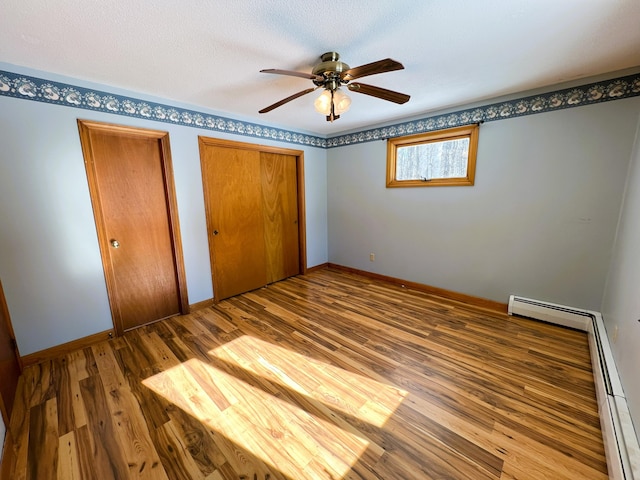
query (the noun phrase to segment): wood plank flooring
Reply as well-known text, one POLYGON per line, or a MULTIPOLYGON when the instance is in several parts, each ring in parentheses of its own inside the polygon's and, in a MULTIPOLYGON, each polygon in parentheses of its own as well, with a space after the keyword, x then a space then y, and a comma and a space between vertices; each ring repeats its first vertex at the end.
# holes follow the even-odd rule
POLYGON ((344 272, 322 270, 223 301, 215 306, 131 331, 120 337, 26 369, 21 380, 11 425, 16 445, 15 479, 205 479, 210 480, 397 479, 606 479, 607 475, 586 334, 541 323, 490 312, 344 272))

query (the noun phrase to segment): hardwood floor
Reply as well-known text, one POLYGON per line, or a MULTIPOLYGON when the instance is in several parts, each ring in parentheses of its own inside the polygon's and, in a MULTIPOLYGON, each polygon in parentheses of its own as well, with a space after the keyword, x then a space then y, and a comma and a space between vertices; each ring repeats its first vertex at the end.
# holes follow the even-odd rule
POLYGON ((541 323, 489 312, 344 272, 321 270, 223 301, 212 307, 137 329, 120 337, 25 370, 19 386, 11 427, 16 439, 15 479, 244 479, 248 480, 355 479, 606 479, 607 475, 586 334, 541 323))

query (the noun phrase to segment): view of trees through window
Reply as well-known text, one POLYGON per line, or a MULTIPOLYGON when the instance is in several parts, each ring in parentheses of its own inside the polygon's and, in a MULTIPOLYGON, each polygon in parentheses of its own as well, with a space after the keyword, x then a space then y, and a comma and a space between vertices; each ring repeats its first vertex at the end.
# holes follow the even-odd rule
POLYGON ((396 180, 427 180, 435 178, 459 178, 466 177, 469 153, 469 138, 462 138, 453 140, 440 141, 400 147, 397 149, 396 168, 396 180))
POLYGON ((479 124, 463 126, 392 138, 387 140, 387 158, 386 187, 426 187, 449 186, 473 186, 475 177, 475 167, 479 134, 479 124))

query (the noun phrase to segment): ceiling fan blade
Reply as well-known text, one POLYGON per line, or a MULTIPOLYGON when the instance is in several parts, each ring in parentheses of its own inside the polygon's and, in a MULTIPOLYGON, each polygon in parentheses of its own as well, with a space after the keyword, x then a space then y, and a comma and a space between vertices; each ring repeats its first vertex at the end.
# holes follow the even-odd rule
POLYGON ((344 81, 348 81, 366 76, 403 69, 405 67, 400 63, 392 59, 388 58, 356 67, 347 70, 341 74, 341 79, 344 81))
POLYGON ((303 72, 285 70, 277 69, 264 69, 259 71, 262 73, 266 73, 282 75, 294 76, 307 79, 321 81, 319 80, 323 80, 323 76, 315 75, 303 72))
POLYGON ((287 103, 302 96, 312 92, 320 87, 313 87, 299 92, 279 101, 259 111, 259 113, 266 113, 287 103))
POLYGON ((405 94, 389 90, 379 87, 358 83, 351 83, 346 87, 351 91, 361 93, 379 98, 399 104, 405 104, 410 98, 410 96, 405 94))

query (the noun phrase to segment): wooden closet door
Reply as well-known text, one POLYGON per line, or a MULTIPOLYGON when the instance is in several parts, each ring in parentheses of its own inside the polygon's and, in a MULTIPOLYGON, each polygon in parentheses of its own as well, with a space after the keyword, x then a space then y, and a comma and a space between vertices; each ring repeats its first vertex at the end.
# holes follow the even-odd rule
POLYGON ((18 381, 21 371, 21 366, 15 337, 11 323, 8 308, 5 300, 3 288, 0 281, 0 411, 4 420, 5 426, 8 431, 10 423, 9 421, 12 413, 18 381))
POLYGON ((214 296, 218 301, 303 272, 305 261, 303 166, 303 152, 299 151, 204 137, 199 137, 200 150, 214 296))
POLYGON ((79 125, 107 285, 114 324, 118 333, 158 320, 189 311, 180 239, 167 133, 155 131, 80 121, 79 125))
POLYGON ((261 152, 261 173, 266 259, 267 283, 272 283, 300 273, 299 254, 297 171, 295 156, 282 154, 261 152))
POLYGON ((262 210, 260 153, 256 151, 205 145, 201 144, 201 160, 207 218, 208 234, 215 299, 219 300, 264 286, 267 282, 265 266, 266 258, 264 239, 264 224, 262 210))

